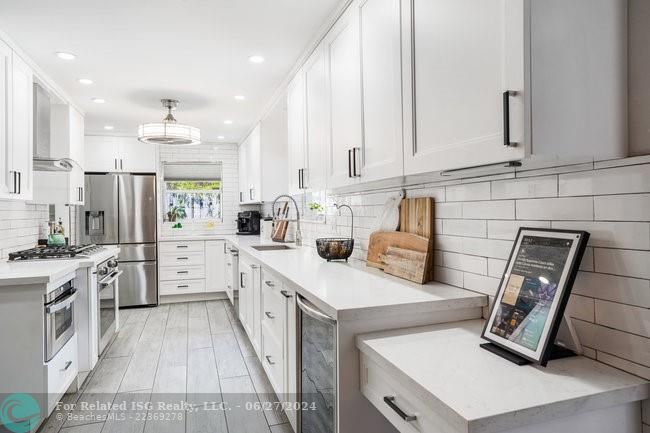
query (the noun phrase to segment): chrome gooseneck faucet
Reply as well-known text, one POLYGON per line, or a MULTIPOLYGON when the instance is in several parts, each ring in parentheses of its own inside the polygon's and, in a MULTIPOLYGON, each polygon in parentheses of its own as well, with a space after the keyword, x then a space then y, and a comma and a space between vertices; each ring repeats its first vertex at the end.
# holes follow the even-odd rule
POLYGON ((297 224, 295 238, 295 246, 302 246, 302 237, 300 225, 300 214, 299 209, 297 203, 294 198, 286 194, 277 196, 274 201, 272 206, 273 214, 273 223, 275 223, 277 219, 275 215, 275 206, 278 200, 282 198, 286 198, 290 199, 293 203, 295 207, 296 211, 296 222, 297 224))

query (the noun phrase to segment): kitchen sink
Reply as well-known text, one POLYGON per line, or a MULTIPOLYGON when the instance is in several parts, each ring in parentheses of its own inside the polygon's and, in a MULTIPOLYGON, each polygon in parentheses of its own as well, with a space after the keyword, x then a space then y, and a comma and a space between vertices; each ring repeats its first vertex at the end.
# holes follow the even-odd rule
POLYGON ((286 245, 259 245, 255 246, 250 247, 258 251, 269 251, 282 250, 286 250, 293 249, 293 248, 286 245))

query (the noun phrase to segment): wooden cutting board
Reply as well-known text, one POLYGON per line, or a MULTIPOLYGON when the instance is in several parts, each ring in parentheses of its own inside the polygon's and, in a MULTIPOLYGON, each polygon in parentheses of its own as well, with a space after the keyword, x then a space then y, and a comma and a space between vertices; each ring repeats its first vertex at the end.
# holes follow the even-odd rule
POLYGON ((430 197, 403 199, 400 206, 400 232, 413 233, 428 238, 433 239, 434 233, 434 203, 433 198, 430 197))
POLYGON ((385 265, 382 261, 380 256, 385 255, 390 246, 422 253, 427 254, 430 247, 430 239, 410 233, 398 232, 375 232, 370 235, 368 250, 367 265, 376 268, 383 269, 385 265))
POLYGON ((384 255, 380 255, 380 258, 385 265, 383 269, 385 273, 409 280, 421 284, 427 282, 427 267, 428 253, 419 252, 395 247, 389 247, 384 255))

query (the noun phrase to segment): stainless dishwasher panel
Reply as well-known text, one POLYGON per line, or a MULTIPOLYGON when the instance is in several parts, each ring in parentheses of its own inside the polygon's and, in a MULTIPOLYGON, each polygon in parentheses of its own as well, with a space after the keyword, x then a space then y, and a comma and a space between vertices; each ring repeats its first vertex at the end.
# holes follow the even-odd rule
POLYGON ((123 273, 119 279, 119 301, 120 307, 151 305, 155 305, 158 301, 157 288, 157 265, 156 261, 124 262, 120 261, 119 266, 123 273))
POLYGON ((298 363, 299 367, 298 390, 298 399, 300 406, 298 413, 298 433, 337 433, 337 322, 319 310, 304 298, 297 296, 296 301, 298 309, 298 363))

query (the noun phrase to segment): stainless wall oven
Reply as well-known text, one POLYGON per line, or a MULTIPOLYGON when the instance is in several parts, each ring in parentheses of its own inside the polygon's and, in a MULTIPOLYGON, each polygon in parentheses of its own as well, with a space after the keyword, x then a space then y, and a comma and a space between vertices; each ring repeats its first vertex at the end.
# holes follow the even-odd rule
POLYGON ((298 433, 337 433, 337 427, 337 323, 335 319, 331 318, 301 296, 296 296, 296 302, 298 309, 298 363, 299 367, 298 392, 299 407, 298 416, 298 433))
POLYGON ((102 263, 97 266, 97 313, 98 325, 97 323, 99 345, 97 354, 101 355, 115 333, 116 329, 118 309, 118 280, 123 271, 119 270, 117 260, 113 258, 102 263))
POLYGON ((75 333, 74 310, 74 303, 77 293, 73 283, 74 280, 71 280, 46 295, 44 299, 44 328, 45 334, 44 345, 45 361, 48 362, 60 351, 75 333))

